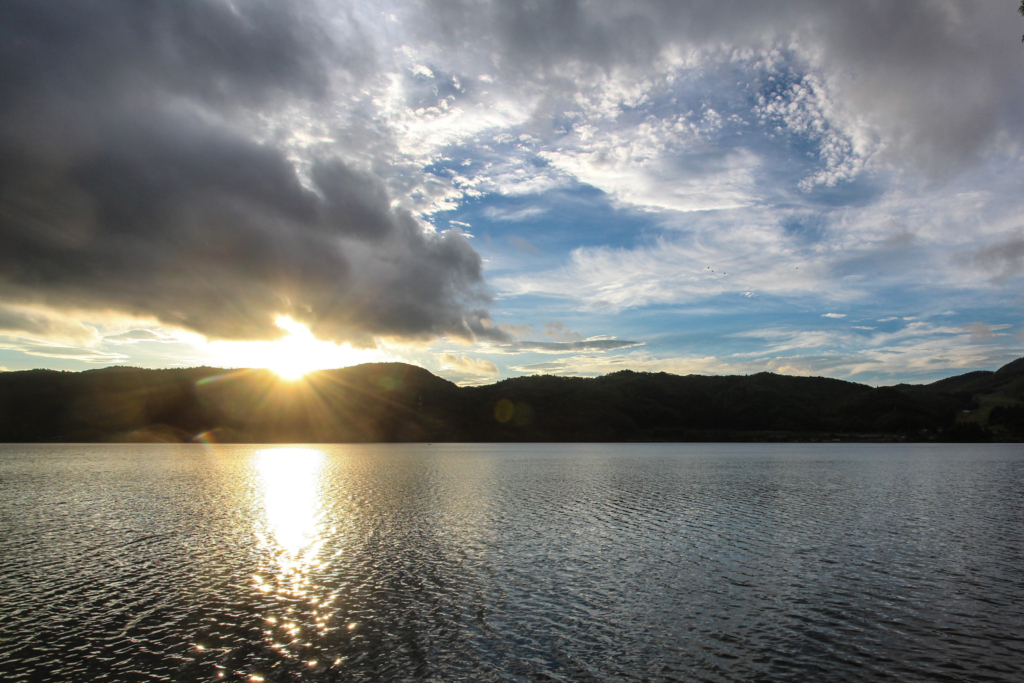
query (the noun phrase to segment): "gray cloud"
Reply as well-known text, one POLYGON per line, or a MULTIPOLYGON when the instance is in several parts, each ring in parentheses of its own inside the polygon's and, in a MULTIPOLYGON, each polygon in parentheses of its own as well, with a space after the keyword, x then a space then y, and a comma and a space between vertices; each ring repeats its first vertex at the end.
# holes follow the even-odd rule
POLYGON ((328 68, 344 67, 351 73, 366 73, 365 44, 341 46, 321 29, 319 18, 302 9, 303 4, 254 0, 240 5, 203 0, 184 0, 166 5, 122 0, 98 3, 55 0, 42 5, 26 0, 6 2, 3 30, 3 87, 6 96, 15 93, 34 98, 43 95, 60 99, 74 98, 123 104, 170 92, 224 105, 264 100, 281 91, 310 97, 326 93, 328 68))
POLYGON ((984 272, 992 274, 996 283, 1002 283, 1024 271, 1024 235, 1016 234, 995 244, 979 249, 969 260, 984 272))
POLYGON ((565 342, 573 342, 582 341, 583 337, 577 332, 567 329, 563 321, 550 321, 544 324, 544 334, 550 338, 565 342))
POLYGON ((279 335, 273 318, 284 314, 309 324, 319 337, 365 344, 375 335, 421 338, 443 335, 508 339, 490 323, 480 258, 460 231, 426 232, 408 211, 395 207, 383 181, 373 173, 323 153, 298 167, 286 146, 258 133, 260 118, 279 116, 297 102, 327 103, 338 87, 352 87, 373 74, 373 54, 354 23, 343 36, 325 34, 309 3, 252 2, 240 5, 200 0, 169 3, 7 2, 0 37, 0 276, 0 297, 6 301, 154 317, 216 338, 265 338, 279 335))
POLYGON ((981 342, 993 339, 996 335, 995 330, 1000 328, 979 322, 976 322, 962 329, 969 334, 971 342, 981 342))
POLYGON ((1003 324, 991 325, 980 322, 975 322, 960 329, 969 335, 970 342, 975 343, 987 342, 1007 334, 1002 330, 1006 330, 1012 326, 1008 324, 1003 324))

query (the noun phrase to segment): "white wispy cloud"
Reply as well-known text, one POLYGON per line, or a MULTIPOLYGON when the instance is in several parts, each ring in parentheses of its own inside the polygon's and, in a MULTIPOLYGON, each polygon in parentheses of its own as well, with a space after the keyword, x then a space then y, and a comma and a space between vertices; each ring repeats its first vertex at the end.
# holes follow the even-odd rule
POLYGON ((474 375, 485 375, 492 376, 498 374, 498 368, 494 363, 484 359, 474 359, 466 355, 462 355, 446 352, 437 355, 437 360, 442 370, 455 370, 474 375))
POLYGON ((78 361, 91 364, 112 364, 123 363, 129 359, 128 355, 121 353, 63 344, 43 339, 35 339, 26 337, 6 336, 0 343, 0 349, 16 352, 35 357, 78 361))
POLYGON ((535 294, 574 299, 593 309, 610 311, 655 304, 685 304, 727 293, 746 296, 748 292, 781 294, 828 290, 825 272, 808 261, 769 227, 723 226, 721 234, 694 239, 660 237, 653 245, 633 249, 600 247, 575 249, 565 266, 553 271, 495 278, 493 282, 500 290, 513 294, 535 294))
POLYGON ((592 126, 584 126, 572 141, 560 140, 558 149, 539 153, 555 168, 579 181, 601 189, 620 203, 654 211, 667 210, 681 212, 720 210, 746 206, 752 202, 755 189, 754 177, 761 160, 750 151, 743 149, 709 154, 707 148, 684 118, 674 118, 596 132, 592 126))
POLYGON ((507 242, 516 249, 523 252, 531 254, 542 254, 541 250, 524 238, 517 235, 512 235, 507 238, 507 242))
POLYGON ((638 346, 642 346, 644 342, 637 341, 619 340, 612 338, 592 338, 587 340, 550 342, 524 340, 501 344, 494 343, 484 344, 480 346, 481 351, 489 353, 510 354, 534 353, 551 354, 563 354, 587 352, 603 352, 638 346))
POLYGON ((927 382, 976 368, 995 368, 1016 358, 1016 354, 1005 346, 968 343, 969 333, 962 330, 933 329, 927 331, 919 330, 902 338, 878 338, 875 344, 864 348, 827 333, 764 331, 766 335, 789 336, 787 341, 780 340, 759 352, 715 356, 685 355, 661 356, 635 351, 608 357, 592 355, 576 355, 540 363, 511 366, 511 370, 527 374, 549 374, 595 376, 627 369, 652 372, 666 372, 680 375, 697 374, 727 375, 766 372, 802 376, 826 376, 878 385, 902 382, 927 382))
POLYGON ((539 206, 531 206, 515 209, 506 209, 492 206, 486 208, 484 212, 485 216, 492 220, 503 222, 519 222, 530 219, 536 218, 547 213, 547 209, 539 206))

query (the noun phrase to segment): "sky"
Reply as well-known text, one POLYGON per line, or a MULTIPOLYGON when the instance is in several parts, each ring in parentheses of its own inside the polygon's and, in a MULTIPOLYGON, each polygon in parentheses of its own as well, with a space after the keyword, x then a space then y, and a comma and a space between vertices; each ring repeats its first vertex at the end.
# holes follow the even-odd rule
POLYGON ((926 382, 977 369, 991 370, 1024 354, 1024 24, 1016 0, 783 0, 749 3, 644 1, 609 2, 182 0, 168 3, 7 0, 0 28, 0 368, 81 370, 112 365, 267 367, 294 378, 309 370, 377 361, 410 362, 463 385, 531 374, 594 376, 622 370, 692 374, 776 373, 837 378, 877 385, 926 382))

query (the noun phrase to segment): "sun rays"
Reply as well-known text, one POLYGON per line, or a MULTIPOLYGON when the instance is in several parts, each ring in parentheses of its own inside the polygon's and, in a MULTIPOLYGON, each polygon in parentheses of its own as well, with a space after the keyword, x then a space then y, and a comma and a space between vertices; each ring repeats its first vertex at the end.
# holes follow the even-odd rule
POLYGON ((313 371, 346 367, 357 364, 384 360, 383 355, 379 349, 357 349, 348 344, 338 344, 317 339, 307 327, 287 316, 278 316, 275 321, 278 327, 287 332, 289 336, 273 341, 214 341, 207 345, 215 364, 228 367, 268 368, 284 380, 294 381, 313 371))

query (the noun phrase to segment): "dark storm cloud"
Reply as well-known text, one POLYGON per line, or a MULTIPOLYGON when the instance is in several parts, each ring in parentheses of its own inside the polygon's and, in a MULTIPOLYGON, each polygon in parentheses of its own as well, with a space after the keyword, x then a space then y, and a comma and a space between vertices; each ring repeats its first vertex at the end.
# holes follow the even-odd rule
POLYGON ((705 53, 729 60, 745 52, 773 50, 802 59, 804 68, 821 70, 852 113, 877 131, 887 160, 898 162, 910 161, 935 176, 950 175, 975 162, 1006 135, 1019 140, 1024 116, 1024 85, 1020 73, 1020 22, 1012 2, 977 3, 966 0, 908 0, 899 2, 798 0, 737 4, 705 0, 686 2, 645 1, 481 2, 466 0, 431 0, 420 22, 423 40, 437 39, 475 46, 508 85, 541 84, 552 92, 572 96, 581 76, 597 78, 620 70, 642 79, 668 51, 684 56, 705 53))
POLYGON ((4 3, 4 20, 0 28, 2 87, 6 103, 13 94, 32 98, 41 96, 113 100, 137 99, 157 90, 226 101, 262 99, 275 89, 312 94, 324 92, 328 63, 339 60, 354 66, 355 60, 317 28, 317 18, 298 11, 294 3, 259 1, 236 4, 198 0, 182 0, 171 3, 125 0, 94 2, 13 0, 4 3))
POLYGON ((285 103, 325 101, 332 87, 353 87, 372 72, 372 54, 355 27, 341 41, 320 31, 318 19, 297 9, 307 6, 281 2, 228 3, 183 0, 174 2, 5 2, 0 39, 0 292, 3 301, 151 316, 217 338, 263 338, 279 334, 273 319, 282 313, 309 324, 318 336, 366 343, 375 335, 427 338, 436 335, 506 337, 489 323, 480 258, 460 232, 426 233, 410 213, 395 208, 379 177, 326 156, 309 158, 304 181, 284 148, 257 138, 245 123, 278 112, 285 103))

